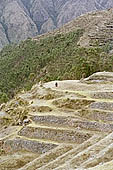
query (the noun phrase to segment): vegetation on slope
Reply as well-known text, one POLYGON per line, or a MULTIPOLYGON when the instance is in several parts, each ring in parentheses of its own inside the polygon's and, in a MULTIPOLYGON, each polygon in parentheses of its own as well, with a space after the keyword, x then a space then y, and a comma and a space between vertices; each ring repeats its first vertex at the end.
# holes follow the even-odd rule
POLYGON ((82 35, 84 31, 80 29, 75 32, 71 32, 66 34, 58 34, 54 36, 47 37, 43 39, 35 41, 31 39, 22 42, 18 45, 11 45, 4 48, 0 53, 0 90, 1 90, 0 94, 0 98, 1 102, 6 101, 10 98, 13 97, 14 93, 21 89, 30 89, 32 85, 36 82, 41 80, 46 81, 56 80, 71 79, 80 79, 83 75, 88 76, 93 73, 97 71, 113 71, 113 55, 108 55, 109 49, 109 45, 104 46, 104 48, 97 48, 99 47, 92 48, 88 48, 78 47, 77 43, 82 35))

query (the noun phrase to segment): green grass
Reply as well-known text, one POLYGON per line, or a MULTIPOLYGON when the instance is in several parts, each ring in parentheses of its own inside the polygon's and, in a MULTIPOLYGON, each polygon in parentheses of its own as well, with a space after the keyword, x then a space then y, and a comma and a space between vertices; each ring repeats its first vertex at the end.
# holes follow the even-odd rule
POLYGON ((14 95, 18 91, 24 88, 25 89, 29 90, 34 83, 41 80, 46 81, 56 80, 71 79, 80 79, 83 75, 88 76, 93 73, 97 71, 113 71, 113 65, 112 67, 113 60, 113 56, 108 55, 105 48, 84 48, 77 46, 77 42, 78 42, 84 31, 80 29, 75 32, 71 32, 66 34, 57 34, 56 36, 52 36, 42 39, 39 41, 34 41, 30 39, 22 42, 18 45, 10 45, 4 48, 0 53, 0 92, 0 102, 6 101, 14 95))

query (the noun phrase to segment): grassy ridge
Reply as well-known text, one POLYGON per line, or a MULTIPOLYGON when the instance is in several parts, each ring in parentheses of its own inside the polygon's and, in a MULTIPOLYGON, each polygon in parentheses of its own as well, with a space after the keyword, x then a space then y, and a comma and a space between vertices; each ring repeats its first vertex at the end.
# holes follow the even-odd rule
POLYGON ((41 79, 45 81, 55 80, 60 79, 58 80, 67 79, 77 79, 81 78, 84 73, 86 77, 97 71, 113 71, 113 65, 112 67, 113 60, 113 56, 108 54, 108 47, 100 48, 82 48, 77 45, 77 41, 78 42, 83 33, 83 30, 77 30, 76 32, 72 32, 65 34, 58 34, 55 36, 48 37, 40 40, 41 41, 34 41, 30 39, 20 43, 19 45, 11 45, 4 48, 0 53, 0 90, 1 90, 0 94, 0 98, 1 102, 5 101, 9 98, 13 97, 14 93, 22 88, 29 89, 33 84, 41 79))

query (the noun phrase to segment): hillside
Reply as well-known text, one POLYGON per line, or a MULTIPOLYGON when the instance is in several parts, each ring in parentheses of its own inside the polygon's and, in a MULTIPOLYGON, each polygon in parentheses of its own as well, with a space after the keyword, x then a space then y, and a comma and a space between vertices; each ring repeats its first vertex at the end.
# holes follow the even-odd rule
POLYGON ((77 45, 80 39, 84 32, 84 30, 78 29, 77 31, 73 31, 66 34, 58 34, 42 39, 38 41, 30 39, 20 43, 19 45, 13 45, 5 47, 0 53, 0 80, 1 78, 0 87, 1 91, 0 96, 0 101, 3 102, 8 100, 8 98, 12 98, 20 89, 29 90, 35 82, 44 81, 58 80, 69 79, 79 79, 88 76, 93 73, 97 71, 113 71, 113 67, 112 63, 113 59, 113 55, 109 53, 109 46, 104 46, 100 48, 98 46, 93 48, 84 48, 77 45))
POLYGON ((112 9, 100 11, 88 13, 79 17, 78 17, 74 20, 66 24, 62 27, 52 32, 47 33, 36 37, 34 40, 38 40, 38 39, 53 35, 53 36, 57 34, 65 34, 69 32, 78 30, 79 29, 83 29, 84 31, 83 36, 82 36, 77 44, 78 46, 87 47, 102 46, 108 44, 110 44, 112 49, 113 35, 113 8, 110 8, 112 9))
POLYGON ((77 19, 67 24, 63 27, 50 33, 47 33, 34 38, 23 41, 18 45, 15 44, 7 46, 0 52, 0 79, 2 80, 0 83, 0 101, 1 103, 13 97, 15 93, 22 89, 29 90, 35 82, 44 81, 58 80, 71 79, 79 79, 83 77, 86 77, 97 71, 113 71, 113 50, 112 39, 113 35, 112 28, 112 21, 113 17, 112 13, 112 9, 104 11, 90 13, 77 18, 77 19))
POLYGON ((92 1, 82 0, 45 0, 14 0, 4 0, 6 1, 1 0, 0 3, 0 38, 1 36, 0 43, 0 49, 4 47, 6 44, 13 43, 17 43, 28 38, 29 37, 35 37, 36 35, 51 31, 61 26, 79 16, 88 12, 107 9, 113 7, 113 1, 111 0, 96 0, 92 1))
POLYGON ((41 35, 34 38, 30 38, 18 44, 12 44, 3 48, 0 53, 0 138, 0 170, 37 170, 76 170, 80 169, 87 170, 113 170, 113 47, 112 40, 113 34, 112 30, 113 26, 112 22, 113 18, 113 9, 103 11, 90 13, 79 17, 75 20, 52 32, 41 35))
POLYGON ((6 169, 14 170, 46 170, 76 170, 80 169, 87 170, 113 170, 113 73, 107 72, 99 72, 81 81, 73 80, 57 81, 59 87, 55 87, 56 81, 46 83, 41 86, 38 84, 34 85, 30 91, 26 92, 22 92, 15 96, 14 99, 7 103, 8 104, 1 105, 0 118, 0 170, 8 170, 6 169))

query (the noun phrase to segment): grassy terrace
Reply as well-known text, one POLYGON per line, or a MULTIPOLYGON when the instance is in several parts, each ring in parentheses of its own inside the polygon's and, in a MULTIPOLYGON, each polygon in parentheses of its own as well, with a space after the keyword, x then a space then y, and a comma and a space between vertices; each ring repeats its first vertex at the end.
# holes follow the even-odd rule
POLYGON ((10 45, 4 48, 0 53, 0 101, 1 103, 6 101, 14 95, 18 91, 21 89, 26 89, 26 90, 30 89, 32 85, 36 82, 41 80, 46 81, 56 80, 71 79, 80 79, 83 75, 88 76, 93 73, 97 71, 113 71, 113 55, 109 55, 109 45, 99 48, 98 47, 92 48, 84 48, 77 45, 77 43, 82 35, 84 31, 80 29, 75 32, 71 32, 66 34, 58 34, 54 36, 47 37, 38 41, 30 39, 22 42, 18 45, 10 45))

